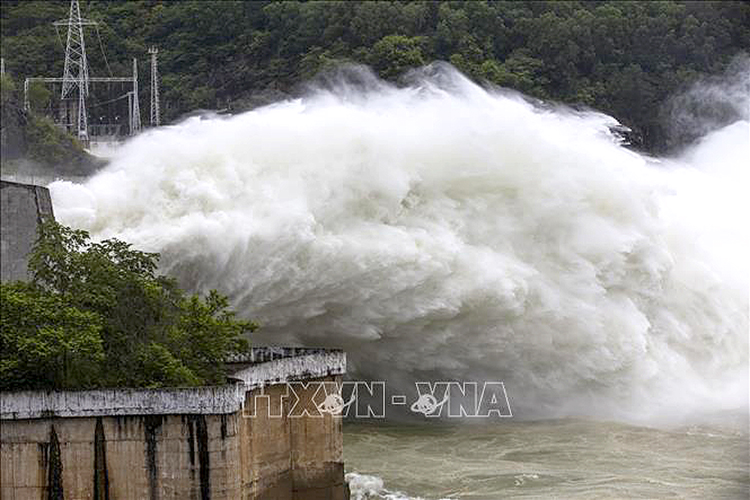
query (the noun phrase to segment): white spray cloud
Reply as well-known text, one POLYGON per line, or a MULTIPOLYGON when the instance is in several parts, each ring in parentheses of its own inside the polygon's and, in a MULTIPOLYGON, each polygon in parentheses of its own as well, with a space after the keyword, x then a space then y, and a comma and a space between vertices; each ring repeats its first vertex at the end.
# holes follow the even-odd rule
POLYGON ((740 53, 732 59, 722 74, 702 78, 694 82, 686 91, 677 93, 665 103, 663 111, 670 141, 677 145, 697 139, 737 121, 750 119, 750 54, 740 53))
POLYGON ((119 237, 145 250, 162 252, 162 267, 194 290, 217 288, 230 296, 239 312, 264 324, 259 340, 345 347, 351 373, 409 386, 421 379, 504 380, 517 416, 589 415, 622 418, 666 418, 699 410, 747 407, 748 247, 746 224, 748 121, 740 121, 711 135, 681 159, 658 162, 618 146, 607 130, 615 120, 599 114, 539 110, 519 99, 481 89, 450 68, 438 67, 400 90, 374 80, 365 92, 344 84, 230 118, 194 119, 139 136, 124 146, 106 169, 81 186, 61 181, 50 185, 56 212, 62 222, 90 230, 96 237, 119 237))

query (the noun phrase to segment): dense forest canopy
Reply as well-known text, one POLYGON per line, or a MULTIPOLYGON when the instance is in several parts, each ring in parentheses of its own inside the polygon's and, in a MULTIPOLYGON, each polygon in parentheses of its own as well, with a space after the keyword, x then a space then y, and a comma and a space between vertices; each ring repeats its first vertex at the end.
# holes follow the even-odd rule
MULTIPOLYGON (((89 30, 89 57, 92 75, 107 76, 107 62, 114 74, 130 75, 132 57, 138 57, 147 83, 147 49, 152 45, 159 47, 164 119, 172 120, 196 108, 242 110, 295 92, 318 71, 344 61, 368 64, 384 79, 397 81, 405 70, 437 60, 448 61, 473 79, 519 90, 531 96, 604 110, 635 130, 649 151, 663 151, 677 144, 665 124, 667 100, 701 77, 724 71, 733 57, 750 47, 750 4, 743 2, 577 2, 366 2, 124 1, 80 0, 84 17, 103 22, 99 30, 108 61, 103 59, 95 30, 89 30)), ((67 17, 69 1, 2 0, 2 52, 7 70, 18 80, 28 76, 62 75, 64 33, 56 34, 51 22, 67 17)), ((148 85, 141 85, 141 103, 148 103, 148 85)))
POLYGON ((87 232, 68 228, 48 219, 39 226, 38 237, 29 259, 31 282, 0 283, 0 390, 49 389, 81 389, 101 387, 153 387, 225 384, 227 375, 224 362, 228 355, 247 352, 248 344, 243 335, 256 329, 256 323, 235 318, 235 313, 228 308, 228 299, 213 290, 205 297, 187 294, 176 286, 175 280, 156 272, 158 255, 132 249, 129 244, 115 239, 92 242, 87 232))

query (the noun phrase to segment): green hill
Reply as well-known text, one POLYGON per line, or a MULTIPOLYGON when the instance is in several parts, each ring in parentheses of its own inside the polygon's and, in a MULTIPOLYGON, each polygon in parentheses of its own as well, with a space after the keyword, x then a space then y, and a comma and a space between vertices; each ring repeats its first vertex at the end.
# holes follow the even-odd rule
POLYGON ((2 138, 0 145, 0 158, 3 176, 21 173, 25 176, 78 176, 90 174, 102 165, 102 161, 87 153, 76 139, 54 124, 51 119, 36 113, 27 113, 23 111, 21 93, 16 82, 6 73, 0 81, 0 131, 2 138))
MULTIPOLYGON (((148 46, 159 46, 164 119, 171 120, 197 108, 242 110, 295 92, 299 85, 323 68, 346 60, 370 65, 381 77, 395 81, 405 70, 435 60, 447 60, 474 79, 516 89, 530 95, 604 110, 635 130, 647 150, 662 151, 677 144, 664 123, 667 99, 701 76, 721 72, 742 49, 750 46, 750 4, 743 2, 426 2, 369 2, 119 1, 81 0, 84 17, 102 21, 101 40, 108 57, 104 62, 95 30, 90 31, 88 45, 92 74, 107 75, 107 61, 114 74, 130 74, 130 57, 138 57, 146 77, 148 46)), ((63 46, 50 23, 67 16, 69 1, 2 1, 2 51, 7 70, 17 77, 62 74, 63 46)), ((141 85, 141 103, 148 104, 148 86, 141 85)))

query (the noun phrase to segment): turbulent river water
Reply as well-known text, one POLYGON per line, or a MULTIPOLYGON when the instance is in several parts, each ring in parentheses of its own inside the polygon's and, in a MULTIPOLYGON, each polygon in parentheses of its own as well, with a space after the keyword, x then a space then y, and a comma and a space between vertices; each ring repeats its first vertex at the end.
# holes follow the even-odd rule
POLYGON ((345 427, 345 459, 353 500, 384 499, 390 500, 458 498, 479 500, 510 499, 626 499, 747 499, 750 492, 747 419, 745 414, 726 414, 709 424, 682 426, 664 429, 588 420, 561 420, 507 423, 490 425, 391 425, 355 424, 345 427))
POLYGON ((503 381, 518 421, 497 427, 458 427, 443 434, 426 429, 376 431, 368 427, 352 427, 347 436, 347 461, 359 473, 381 472, 387 486, 421 495, 490 497, 506 489, 520 495, 563 488, 573 496, 637 479, 639 485, 678 484, 692 472, 731 495, 736 489, 739 468, 747 472, 747 451, 732 433, 651 431, 604 421, 668 428, 707 413, 748 412, 748 158, 750 143, 746 92, 737 119, 711 131, 685 151, 669 158, 654 158, 626 149, 612 131, 617 121, 603 114, 530 101, 509 92, 475 85, 449 66, 434 65, 411 74, 406 85, 394 88, 359 67, 322 81, 303 98, 281 102, 235 116, 202 116, 140 135, 114 153, 108 166, 84 183, 56 182, 50 186, 57 217, 64 223, 89 230, 95 238, 117 237, 162 255, 161 267, 191 290, 220 289, 240 313, 262 323, 256 342, 333 346, 347 349, 350 377, 388 381, 390 389, 407 391, 418 380, 503 381), (726 468, 718 472, 711 461, 722 455, 726 468), (392 443, 401 453, 380 456, 392 443), (651 461, 668 461, 647 473, 651 461))

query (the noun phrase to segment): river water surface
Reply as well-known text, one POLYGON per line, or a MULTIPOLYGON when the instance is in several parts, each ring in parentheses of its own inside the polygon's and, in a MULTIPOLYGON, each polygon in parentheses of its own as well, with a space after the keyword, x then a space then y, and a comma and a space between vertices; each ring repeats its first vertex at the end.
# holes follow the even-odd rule
POLYGON ((491 425, 391 424, 347 424, 344 433, 345 461, 353 499, 433 499, 450 498, 473 499, 538 498, 588 499, 635 498, 745 499, 750 497, 747 419, 735 415, 710 425, 689 425, 666 430, 609 422, 570 419, 527 422, 502 422, 491 425))

